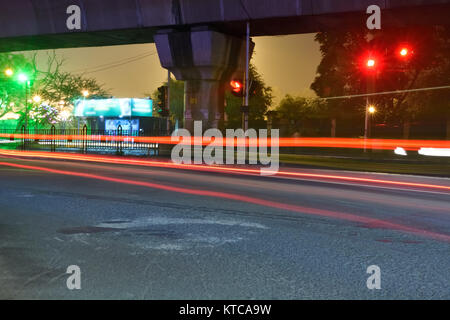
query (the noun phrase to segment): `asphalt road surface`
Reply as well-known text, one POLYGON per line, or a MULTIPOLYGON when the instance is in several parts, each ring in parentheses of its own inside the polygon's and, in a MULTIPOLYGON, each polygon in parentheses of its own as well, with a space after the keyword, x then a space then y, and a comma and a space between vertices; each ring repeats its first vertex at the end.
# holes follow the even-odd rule
POLYGON ((450 299, 450 179, 287 168, 281 170, 308 175, 264 177, 255 175, 208 172, 120 164, 44 159, 26 159, 0 157, 0 299, 381 299, 450 299), (67 268, 72 265, 80 266, 81 274, 81 290, 68 290, 66 283, 68 277, 67 268), (366 283, 368 278, 367 267, 377 265, 381 271, 381 289, 369 290, 366 283))

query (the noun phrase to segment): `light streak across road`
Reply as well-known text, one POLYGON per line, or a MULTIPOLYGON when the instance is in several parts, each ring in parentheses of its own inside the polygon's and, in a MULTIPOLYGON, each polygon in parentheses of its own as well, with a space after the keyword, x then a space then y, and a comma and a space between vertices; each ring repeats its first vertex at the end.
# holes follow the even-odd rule
MULTIPOLYGON (((279 147, 302 147, 325 148, 366 149, 383 150, 395 150, 398 146, 408 151, 417 151, 422 148, 450 148, 450 140, 413 140, 391 139, 370 139, 348 138, 279 138, 278 143, 279 147)), ((58 135, 36 134, 14 134, 0 133, 0 138, 15 140, 43 140, 47 142, 55 141, 56 144, 62 141, 78 141, 81 145, 84 141, 107 142, 111 143, 118 142, 175 145, 181 142, 187 143, 188 138, 156 137, 110 136, 112 135, 58 135)), ((206 138, 199 139, 192 137, 189 143, 191 145, 210 145, 214 146, 241 145, 255 145, 259 146, 263 145, 272 146, 272 139, 255 138, 249 138, 245 139, 227 138, 220 139, 206 138)))
MULTIPOLYGON (((168 161, 143 160, 130 158, 125 158, 110 156, 105 156, 78 154, 56 153, 28 151, 0 150, 0 155, 7 156, 30 158, 39 158, 91 162, 140 166, 149 167, 168 168, 186 170, 191 170, 212 172, 242 174, 255 175, 260 176, 260 168, 244 168, 232 166, 207 165, 179 164, 168 161)), ((450 192, 450 186, 446 185, 419 183, 412 182, 369 178, 344 175, 312 173, 280 170, 275 176, 302 179, 313 179, 329 181, 338 181, 358 183, 367 183, 382 186, 417 188, 422 189, 446 192, 450 192)))
POLYGON ((243 202, 266 207, 294 212, 308 215, 325 217, 335 219, 348 221, 362 224, 367 227, 373 228, 390 229, 446 242, 450 242, 450 235, 413 227, 384 220, 367 217, 349 213, 314 208, 277 202, 243 195, 221 192, 197 189, 172 186, 155 183, 118 178, 94 174, 54 169, 45 167, 25 165, 14 163, 4 162, 0 162, 0 166, 44 172, 54 174, 64 175, 110 182, 162 190, 170 192, 180 193, 197 196, 212 197, 243 202))

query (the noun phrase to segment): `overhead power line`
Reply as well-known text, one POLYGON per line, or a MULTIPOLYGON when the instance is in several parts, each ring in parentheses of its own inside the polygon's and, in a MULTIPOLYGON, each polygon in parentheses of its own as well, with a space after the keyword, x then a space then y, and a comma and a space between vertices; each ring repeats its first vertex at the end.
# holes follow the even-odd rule
POLYGON ((147 58, 147 57, 152 56, 156 54, 156 52, 146 52, 138 55, 119 60, 115 61, 105 64, 89 68, 82 69, 74 71, 71 72, 74 73, 79 73, 88 74, 95 73, 118 67, 137 61, 147 58))
POLYGON ((153 53, 153 51, 148 51, 138 54, 139 55, 129 57, 114 61, 104 64, 93 67, 91 67, 75 70, 71 72, 73 73, 77 73, 105 67, 112 65, 114 65, 118 63, 125 62, 131 59, 139 58, 143 56, 147 56, 149 54, 153 53))
POLYGON ((338 96, 334 97, 330 97, 318 98, 321 100, 329 100, 346 99, 375 96, 386 95, 390 95, 406 93, 415 92, 428 91, 435 90, 450 89, 450 85, 445 86, 431 87, 426 88, 422 88, 403 90, 390 91, 374 93, 361 94, 353 95, 338 96))

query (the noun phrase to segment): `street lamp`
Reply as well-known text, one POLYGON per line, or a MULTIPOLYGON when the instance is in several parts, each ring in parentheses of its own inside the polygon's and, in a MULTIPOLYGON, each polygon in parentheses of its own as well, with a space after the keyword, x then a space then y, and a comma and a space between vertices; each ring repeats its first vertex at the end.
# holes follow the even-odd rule
POLYGON ((36 94, 33 98, 33 101, 36 103, 40 103, 42 99, 41 96, 37 95, 36 94))
POLYGON ((90 95, 89 91, 87 90, 83 90, 82 93, 83 97, 86 98, 90 95))
POLYGON ((18 80, 23 83, 24 83, 28 82, 28 76, 25 74, 22 73, 18 75, 18 80))
POLYGON ((372 105, 370 105, 368 110, 370 114, 374 114, 376 112, 376 108, 372 105))
POLYGON ((5 71, 5 75, 8 77, 12 77, 14 73, 14 72, 11 68, 7 68, 5 71))

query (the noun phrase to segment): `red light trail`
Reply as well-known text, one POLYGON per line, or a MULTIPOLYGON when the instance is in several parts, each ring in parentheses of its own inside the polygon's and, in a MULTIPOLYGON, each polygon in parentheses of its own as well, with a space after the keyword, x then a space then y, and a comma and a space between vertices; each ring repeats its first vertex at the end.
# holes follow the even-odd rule
MULTIPOLYGON (((70 160, 114 164, 130 165, 150 167, 167 168, 186 170, 203 171, 225 173, 244 174, 260 176, 260 169, 241 168, 232 166, 206 165, 186 164, 179 164, 171 162, 131 159, 109 156, 102 156, 78 154, 55 153, 26 151, 0 150, 0 155, 7 156, 32 158, 33 157, 51 159, 70 160)), ((293 178, 304 179, 308 178, 310 179, 338 181, 361 183, 369 183, 384 186, 418 188, 448 192, 450 191, 450 186, 408 182, 400 181, 395 181, 380 179, 376 179, 338 175, 319 174, 284 171, 280 170, 275 176, 281 176, 293 178)))
POLYGON ((450 236, 448 235, 425 230, 377 219, 352 214, 320 209, 306 207, 276 202, 257 198, 234 194, 189 188, 190 189, 147 182, 116 178, 85 173, 60 170, 41 167, 24 165, 5 162, 0 162, 0 165, 16 168, 46 172, 56 174, 72 176, 84 178, 144 187, 185 194, 198 196, 213 197, 249 203, 261 206, 284 210, 308 215, 319 216, 359 223, 371 228, 379 228, 395 230, 430 238, 441 241, 450 242, 450 236))
MULTIPOLYGON (((237 138, 204 138, 200 139, 192 137, 188 138, 156 137, 134 137, 124 136, 90 135, 86 136, 80 135, 55 135, 33 134, 8 134, 0 133, 0 138, 5 138, 13 140, 36 140, 57 141, 72 141, 76 140, 81 145, 83 141, 108 142, 128 142, 154 144, 160 144, 175 145, 181 142, 192 145, 205 145, 219 146, 236 145, 259 146, 263 145, 272 146, 272 139, 269 138, 265 139, 261 138, 255 139, 251 138, 247 139, 237 138)), ((329 148, 342 148, 363 149, 365 148, 377 150, 395 150, 398 146, 409 151, 416 151, 422 148, 450 148, 450 140, 413 140, 391 139, 367 139, 367 140, 355 138, 279 138, 278 143, 279 147, 306 147, 329 148)))

